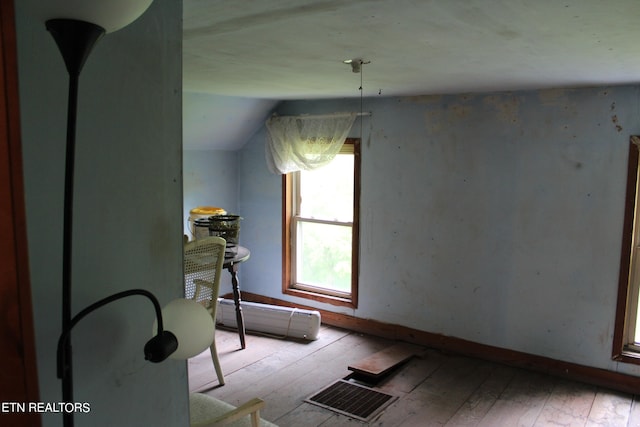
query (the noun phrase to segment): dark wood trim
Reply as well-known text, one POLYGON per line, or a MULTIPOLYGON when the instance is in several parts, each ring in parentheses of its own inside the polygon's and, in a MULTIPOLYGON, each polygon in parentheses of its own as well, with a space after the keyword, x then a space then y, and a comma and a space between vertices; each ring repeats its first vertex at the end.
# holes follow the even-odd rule
MULTIPOLYGON (((0 105, 0 233, 3 237, 0 241, 1 264, 0 271, 0 311, 4 320, 0 329, 0 402, 31 402, 39 400, 34 329, 29 274, 20 131, 18 80, 14 6, 12 0, 0 0, 0 9, 0 105)), ((3 413, 3 425, 41 425, 40 415, 36 413, 3 413)))
POLYGON ((628 363, 640 364, 640 358, 625 353, 625 348, 626 344, 624 337, 628 302, 629 282, 630 265, 633 235, 633 227, 635 212, 635 204, 637 188, 639 156, 639 148, 633 141, 636 137, 632 136, 630 139, 629 148, 626 191, 622 237, 621 259, 620 264, 616 314, 614 326, 614 335, 612 347, 612 356, 615 360, 628 363))
POLYGON ((445 352, 481 359, 519 368, 526 369, 599 386, 627 393, 637 394, 640 389, 640 377, 623 374, 599 368, 591 367, 478 343, 458 338, 436 334, 399 325, 389 324, 370 319, 364 319, 307 306, 292 303, 278 299, 250 293, 243 293, 243 300, 247 301, 312 310, 320 311, 323 324, 338 327, 365 334, 422 345, 445 352))
POLYGON ((352 236, 352 242, 356 242, 355 251, 352 251, 352 273, 351 302, 350 307, 357 308, 358 306, 359 272, 360 236, 359 230, 360 228, 360 203, 361 181, 361 138, 350 138, 346 141, 354 144, 354 196, 352 236))
POLYGON ((357 243, 357 250, 352 253, 352 259, 351 298, 347 299, 325 295, 318 293, 292 288, 291 267, 291 210, 293 193, 292 188, 292 178, 290 174, 283 175, 282 180, 282 293, 284 294, 344 307, 357 308, 358 300, 359 257, 360 247, 359 235, 360 209, 360 192, 361 140, 357 138, 347 138, 345 144, 354 144, 354 218, 352 230, 352 241, 357 243))
POLYGON ((284 295, 290 290, 291 276, 291 221, 292 191, 292 178, 291 174, 284 174, 282 177, 282 291, 284 295))

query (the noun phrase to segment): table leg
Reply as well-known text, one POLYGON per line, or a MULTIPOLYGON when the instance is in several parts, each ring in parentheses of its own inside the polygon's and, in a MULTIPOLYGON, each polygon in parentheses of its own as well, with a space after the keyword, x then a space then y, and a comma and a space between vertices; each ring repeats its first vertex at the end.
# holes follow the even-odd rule
POLYGON ((245 330, 242 309, 240 304, 241 298, 239 287, 239 282, 237 276, 237 263, 229 267, 229 272, 231 273, 232 283, 232 289, 236 312, 236 319, 241 345, 242 349, 246 349, 245 338, 245 330))

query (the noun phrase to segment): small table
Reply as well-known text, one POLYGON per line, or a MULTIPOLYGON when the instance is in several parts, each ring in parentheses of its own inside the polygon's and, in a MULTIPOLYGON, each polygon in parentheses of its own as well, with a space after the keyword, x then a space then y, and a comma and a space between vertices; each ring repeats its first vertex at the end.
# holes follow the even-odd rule
POLYGON ((226 256, 223 264, 223 268, 227 269, 231 275, 233 295, 236 312, 236 319, 241 345, 242 349, 246 349, 245 338, 245 331, 244 322, 241 305, 240 306, 241 298, 237 274, 239 265, 249 259, 250 255, 249 249, 241 246, 237 246, 237 252, 234 254, 228 254, 231 256, 226 256))

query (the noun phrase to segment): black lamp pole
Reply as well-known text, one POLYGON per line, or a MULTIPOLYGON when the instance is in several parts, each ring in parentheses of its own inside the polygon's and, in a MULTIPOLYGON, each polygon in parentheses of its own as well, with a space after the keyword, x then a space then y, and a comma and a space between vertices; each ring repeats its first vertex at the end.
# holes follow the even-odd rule
MULTIPOLYGON (((52 35, 64 60, 69 76, 65 167, 63 218, 63 255, 62 278, 62 328, 63 332, 71 329, 72 309, 72 255, 74 182, 76 126, 78 87, 80 72, 93 47, 97 41, 105 32, 103 28, 91 23, 66 19, 55 19, 46 21, 46 28, 52 35)), ((73 402, 73 386, 71 341, 67 338, 64 344, 63 359, 60 363, 65 367, 62 379, 62 402, 73 402)), ((64 412, 63 417, 65 426, 73 426, 73 414, 69 412, 64 412)))
MULTIPOLYGON (((57 376, 62 379, 62 402, 73 403, 72 351, 70 337, 71 329, 83 318, 91 312, 111 302, 133 295, 141 295, 150 299, 154 304, 158 326, 158 334, 146 344, 144 350, 146 359, 152 362, 159 362, 165 359, 176 350, 178 344, 175 335, 168 331, 164 331, 160 306, 155 296, 146 290, 135 289, 118 293, 105 298, 87 307, 72 318, 72 254, 75 151, 78 87, 80 72, 94 45, 105 32, 104 28, 88 22, 69 19, 54 19, 46 21, 46 28, 52 35, 63 57, 69 76, 65 169, 63 219, 62 317, 62 331, 58 342, 57 357, 57 376)), ((63 422, 65 427, 73 427, 73 412, 63 411, 63 422)))

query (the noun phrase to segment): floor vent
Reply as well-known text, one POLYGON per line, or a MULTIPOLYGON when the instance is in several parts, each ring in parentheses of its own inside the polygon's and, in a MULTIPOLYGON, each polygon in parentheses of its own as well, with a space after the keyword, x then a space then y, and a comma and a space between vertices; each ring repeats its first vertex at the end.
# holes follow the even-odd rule
POLYGON ((395 396, 380 392, 370 388, 343 380, 339 380, 305 400, 307 402, 366 422, 371 420, 396 399, 395 396))

